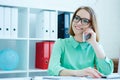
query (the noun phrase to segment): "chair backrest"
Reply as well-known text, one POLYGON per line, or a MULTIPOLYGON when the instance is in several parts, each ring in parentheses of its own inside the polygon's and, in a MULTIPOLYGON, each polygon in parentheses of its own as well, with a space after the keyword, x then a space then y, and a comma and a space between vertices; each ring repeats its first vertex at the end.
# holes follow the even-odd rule
POLYGON ((120 76, 120 54, 119 56, 118 67, 118 73, 120 76))

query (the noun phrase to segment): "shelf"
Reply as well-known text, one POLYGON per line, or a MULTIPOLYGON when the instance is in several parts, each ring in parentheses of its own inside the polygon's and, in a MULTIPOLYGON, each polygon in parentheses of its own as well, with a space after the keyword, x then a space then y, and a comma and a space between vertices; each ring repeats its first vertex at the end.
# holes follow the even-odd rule
POLYGON ((0 40, 28 40, 28 38, 0 38, 0 40))
POLYGON ((67 2, 68 4, 68 0, 59 0, 61 1, 52 0, 48 1, 44 0, 46 1, 42 0, 44 1, 39 0, 33 1, 35 0, 26 1, 28 0, 22 0, 18 1, 14 0, 10 1, 12 0, 4 0, 6 1, 3 0, 1 2, 0 0, 0 5, 5 6, 11 6, 24 7, 28 8, 31 7, 29 8, 42 9, 53 10, 68 11, 68 12, 71 11, 72 12, 82 4, 79 0, 74 1, 72 0, 69 1, 69 4, 66 5, 67 2), (71 6, 72 4, 72 8, 71 6))
POLYGON ((8 78, 21 77, 27 77, 27 72, 23 73, 25 72, 21 73, 22 72, 18 73, 4 73, 0 74, 0 78, 8 78))
POLYGON ((0 71, 0 74, 11 73, 26 73, 28 71, 22 70, 13 70, 11 71, 0 71))
POLYGON ((30 69, 29 72, 47 72, 47 68, 46 70, 40 69, 30 69))
MULTIPOLYGON (((0 70, 0 78, 4 78, 9 77, 7 78, 18 77, 26 77, 43 76, 48 76, 47 69, 39 69, 35 68, 35 62, 36 48, 36 44, 37 42, 50 41, 56 41, 58 38, 58 15, 60 14, 68 11, 69 13, 73 12, 70 10, 69 12, 69 8, 67 11, 61 11, 58 9, 53 8, 49 9, 43 5, 41 8, 41 6, 37 7, 33 6, 30 7, 30 6, 21 5, 22 1, 18 1, 15 5, 14 1, 13 1, 9 3, 3 1, 1 2, 0 3, 0 7, 2 7, 4 11, 5 8, 9 8, 12 15, 13 16, 9 15, 10 16, 10 20, 12 20, 13 17, 16 17, 15 24, 16 22, 16 26, 13 27, 15 27, 17 31, 15 34, 15 36, 11 33, 13 32, 8 32, 11 34, 8 34, 9 36, 4 37, 4 34, 1 38, 0 36, 0 50, 6 49, 9 48, 17 52, 17 53, 19 57, 19 62, 17 67, 13 70, 9 71, 5 71, 1 69, 0 70), (17 11, 16 15, 18 16, 13 15, 12 10, 14 9, 18 10, 17 11)), ((12 24, 11 22, 9 26, 9 27, 11 31, 11 24, 12 24)), ((6 32, 2 33, 5 34, 6 32)), ((10 0, 6 0, 8 1, 10 0)), ((4 18, 3 19, 4 21, 4 18)))

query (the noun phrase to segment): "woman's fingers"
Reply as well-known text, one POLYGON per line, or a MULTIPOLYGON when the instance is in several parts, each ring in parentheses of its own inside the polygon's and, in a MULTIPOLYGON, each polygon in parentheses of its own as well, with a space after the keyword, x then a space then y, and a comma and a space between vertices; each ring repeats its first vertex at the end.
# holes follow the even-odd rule
POLYGON ((95 78, 100 78, 101 77, 100 73, 96 70, 95 69, 91 69, 90 74, 95 78))
POLYGON ((98 70, 94 69, 101 77, 102 75, 98 70))
POLYGON ((93 77, 94 78, 99 78, 103 75, 99 74, 101 73, 99 72, 95 69, 91 68, 87 68, 85 71, 86 75, 89 76, 93 77))

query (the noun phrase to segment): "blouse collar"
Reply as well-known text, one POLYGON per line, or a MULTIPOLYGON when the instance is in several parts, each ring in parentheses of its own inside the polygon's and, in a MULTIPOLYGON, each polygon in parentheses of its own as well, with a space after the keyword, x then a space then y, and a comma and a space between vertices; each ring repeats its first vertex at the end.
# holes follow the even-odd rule
POLYGON ((76 41, 74 37, 72 35, 70 38, 71 45, 75 48, 78 48, 76 47, 81 46, 82 49, 84 49, 88 47, 89 43, 87 42, 80 42, 76 41))

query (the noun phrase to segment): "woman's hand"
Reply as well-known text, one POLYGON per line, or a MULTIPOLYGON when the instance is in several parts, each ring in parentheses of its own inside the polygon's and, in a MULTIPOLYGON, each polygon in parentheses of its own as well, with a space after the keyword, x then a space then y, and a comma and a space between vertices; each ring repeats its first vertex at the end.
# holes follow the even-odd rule
POLYGON ((96 40, 96 34, 91 28, 87 28, 84 32, 85 35, 89 34, 90 32, 91 36, 87 41, 87 42, 91 44, 94 49, 95 52, 97 57, 103 59, 105 59, 106 56, 103 49, 101 48, 96 40))
POLYGON ((61 70, 59 75, 62 76, 71 76, 84 77, 88 77, 97 78, 101 78, 102 76, 102 74, 98 71, 96 69, 90 67, 80 70, 73 70, 65 69, 61 70))
POLYGON ((90 28, 89 28, 85 30, 84 33, 86 35, 91 34, 91 37, 86 41, 88 42, 92 44, 92 43, 96 42, 96 33, 90 28))
POLYGON ((89 76, 95 78, 101 78, 102 74, 95 69, 90 67, 89 67, 87 68, 86 68, 82 70, 76 70, 76 76, 82 76, 80 77, 84 76, 82 77, 89 76))

